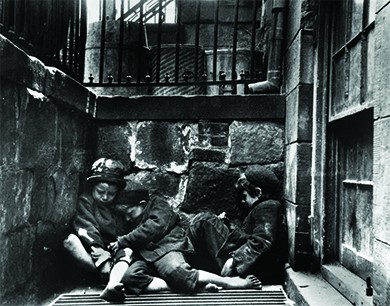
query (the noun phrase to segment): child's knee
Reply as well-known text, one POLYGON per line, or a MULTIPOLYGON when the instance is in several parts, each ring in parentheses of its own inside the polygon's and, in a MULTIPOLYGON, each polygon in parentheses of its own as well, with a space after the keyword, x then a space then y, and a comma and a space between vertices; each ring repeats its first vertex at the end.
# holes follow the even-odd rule
POLYGON ((74 234, 69 234, 69 235, 63 242, 63 246, 66 250, 70 251, 74 251, 74 250, 78 249, 81 243, 80 239, 74 234))

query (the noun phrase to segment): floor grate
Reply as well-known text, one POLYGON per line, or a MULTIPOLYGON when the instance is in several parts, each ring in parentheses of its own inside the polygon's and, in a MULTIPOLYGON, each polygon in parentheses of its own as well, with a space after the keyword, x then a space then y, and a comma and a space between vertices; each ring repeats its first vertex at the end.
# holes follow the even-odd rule
POLYGON ((98 293, 68 293, 60 295, 51 305, 54 306, 85 305, 127 305, 150 306, 176 306, 181 305, 185 306, 228 305, 244 306, 249 305, 290 305, 289 301, 285 293, 278 285, 276 289, 266 290, 254 290, 250 289, 240 290, 222 290, 216 293, 206 293, 208 292, 193 294, 178 294, 170 292, 165 292, 149 294, 144 294, 137 296, 126 295, 125 302, 117 304, 110 303, 100 299, 98 293))

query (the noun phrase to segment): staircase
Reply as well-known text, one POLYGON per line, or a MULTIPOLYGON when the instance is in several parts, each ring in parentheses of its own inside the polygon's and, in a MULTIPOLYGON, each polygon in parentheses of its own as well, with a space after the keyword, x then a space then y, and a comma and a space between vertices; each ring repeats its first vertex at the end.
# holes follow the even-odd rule
POLYGON ((118 20, 122 19, 125 21, 133 22, 134 21, 139 21, 141 13, 142 12, 143 18, 142 17, 143 23, 147 23, 151 19, 159 14, 160 1, 161 1, 161 22, 165 22, 165 8, 175 0, 150 0, 142 1, 141 0, 133 6, 126 12, 118 20), (142 7, 142 11, 141 10, 142 7))

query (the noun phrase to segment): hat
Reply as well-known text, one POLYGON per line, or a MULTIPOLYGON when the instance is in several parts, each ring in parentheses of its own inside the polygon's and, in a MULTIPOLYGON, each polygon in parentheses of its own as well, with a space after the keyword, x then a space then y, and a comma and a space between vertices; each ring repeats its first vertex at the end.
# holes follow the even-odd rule
POLYGON ((253 185, 262 189, 263 193, 268 193, 272 195, 277 195, 279 191, 279 181, 278 179, 272 170, 264 166, 256 165, 247 168, 244 174, 247 180, 253 185))
POLYGON ((124 167, 122 163, 118 161, 110 159, 104 158, 100 158, 94 162, 91 168, 91 175, 87 179, 88 182, 94 182, 92 183, 101 182, 106 182, 113 183, 118 185, 121 190, 126 186, 126 180, 124 180, 124 167))
POLYGON ((141 185, 134 182, 130 184, 130 189, 128 189, 121 191, 118 195, 116 199, 116 203, 119 204, 126 204, 131 205, 138 204, 142 201, 144 201, 148 202, 149 200, 149 194, 148 190, 141 185))

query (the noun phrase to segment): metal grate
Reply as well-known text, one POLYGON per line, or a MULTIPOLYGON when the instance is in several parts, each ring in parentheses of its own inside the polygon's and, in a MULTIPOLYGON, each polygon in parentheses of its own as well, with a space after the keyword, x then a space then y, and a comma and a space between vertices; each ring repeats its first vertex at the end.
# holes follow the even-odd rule
POLYGON ((290 305, 287 297, 281 286, 275 289, 269 290, 254 290, 250 289, 240 290, 222 290, 216 293, 178 294, 169 292, 165 292, 149 294, 144 294, 137 296, 127 295, 125 301, 119 304, 110 303, 100 299, 98 293, 71 293, 63 294, 55 300, 52 306, 87 305, 130 305, 149 306, 183 305, 187 306, 202 305, 251 305, 290 305))

